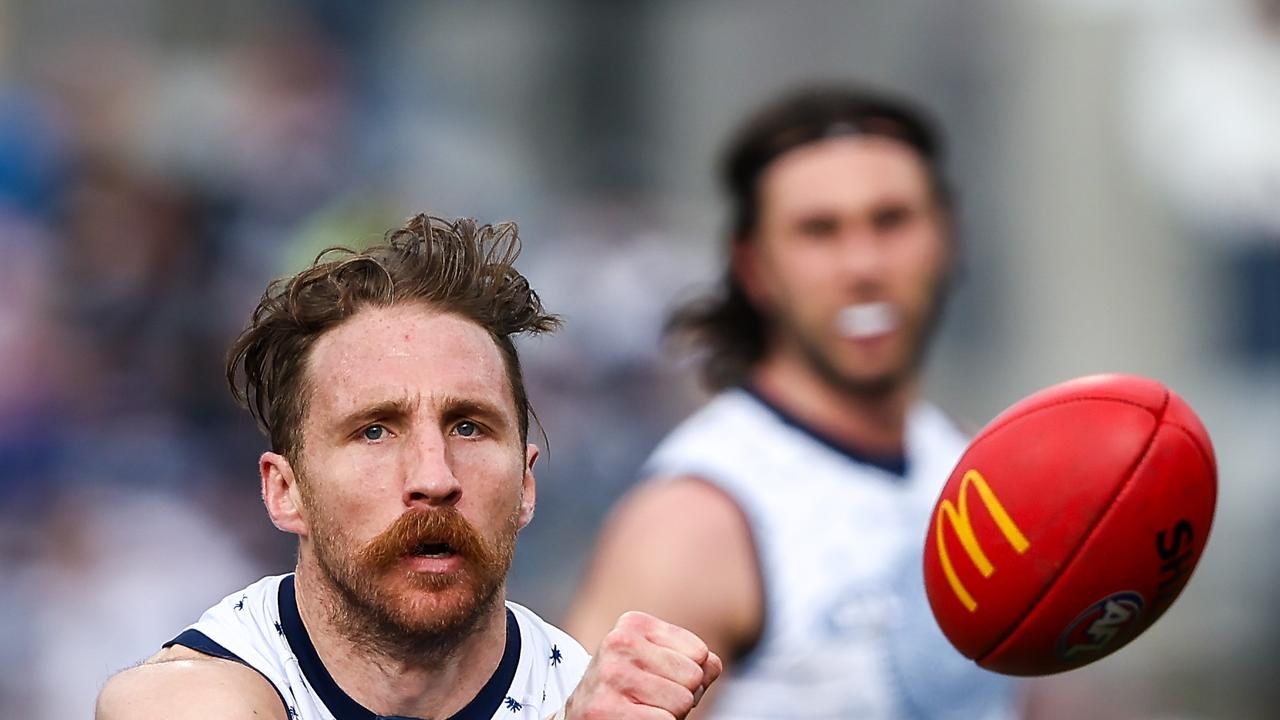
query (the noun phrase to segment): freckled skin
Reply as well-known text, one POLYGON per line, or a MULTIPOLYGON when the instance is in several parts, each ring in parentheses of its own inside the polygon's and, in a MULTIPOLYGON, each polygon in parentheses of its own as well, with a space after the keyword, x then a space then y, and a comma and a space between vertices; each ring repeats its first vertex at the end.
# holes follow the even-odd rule
MULTIPOLYGON (((303 424, 306 445, 302 456, 307 494, 315 511, 302 535, 302 561, 314 556, 315 526, 342 539, 327 545, 352 551, 366 544, 408 509, 452 505, 491 543, 511 531, 509 520, 515 512, 521 528, 532 515, 532 462, 537 450, 520 443, 515 409, 500 352, 484 329, 460 317, 433 312, 417 304, 364 310, 317 340, 306 367, 312 402, 303 424), (371 405, 402 401, 406 411, 402 417, 352 417, 371 405), (484 408, 483 414, 457 414, 459 401, 484 408), (372 423, 382 427, 380 438, 372 442, 363 434, 372 423), (459 434, 457 422, 465 420, 468 437, 459 434)), ((429 597, 400 574, 379 579, 411 615, 429 615, 443 603, 459 603, 460 597, 429 597)), ((450 590, 461 594, 467 587, 450 590)))

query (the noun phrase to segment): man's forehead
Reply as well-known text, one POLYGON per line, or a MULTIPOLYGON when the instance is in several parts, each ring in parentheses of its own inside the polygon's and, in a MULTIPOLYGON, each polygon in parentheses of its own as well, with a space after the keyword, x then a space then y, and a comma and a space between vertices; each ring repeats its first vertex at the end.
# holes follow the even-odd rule
POLYGON ((306 370, 313 409, 344 413, 371 402, 404 401, 420 402, 445 397, 468 397, 504 406, 510 397, 503 358, 495 342, 483 328, 465 318, 415 305, 403 305, 386 308, 367 307, 320 337, 312 347, 306 370))
POLYGON ((763 193, 774 199, 803 199, 817 192, 832 194, 868 194, 888 192, 918 192, 928 190, 928 168, 924 160, 914 148, 898 140, 876 136, 857 136, 833 138, 799 146, 776 159, 765 171, 760 181, 763 193))

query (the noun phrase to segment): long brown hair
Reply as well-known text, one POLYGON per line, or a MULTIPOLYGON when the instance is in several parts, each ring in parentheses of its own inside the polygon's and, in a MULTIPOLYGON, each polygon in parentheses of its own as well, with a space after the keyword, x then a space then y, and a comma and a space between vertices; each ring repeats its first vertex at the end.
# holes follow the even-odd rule
POLYGON ((406 302, 419 302, 436 311, 458 314, 487 330, 503 356, 523 440, 527 439, 530 410, 513 334, 553 331, 561 321, 545 311, 538 296, 513 265, 521 249, 516 224, 479 225, 472 219, 449 220, 421 214, 410 219, 404 227, 387 232, 383 243, 361 251, 338 247, 327 249, 303 272, 270 282, 248 324, 229 350, 226 373, 233 396, 248 409, 269 437, 273 450, 295 461, 303 443, 301 428, 309 396, 305 373, 309 350, 318 337, 367 306, 384 307, 406 302))
POLYGON ((945 207, 951 206, 951 194, 942 173, 943 141, 928 115, 908 101, 871 89, 841 86, 821 86, 799 89, 770 103, 748 118, 733 136, 722 157, 718 179, 731 204, 727 235, 728 263, 721 280, 712 291, 677 308, 665 325, 668 338, 701 351, 701 374, 704 385, 713 391, 744 383, 753 366, 765 355, 767 337, 766 318, 753 306, 733 271, 732 258, 734 247, 751 239, 759 215, 758 178, 777 157, 799 146, 837 136, 868 135, 894 138, 912 147, 925 162, 935 197, 945 207))

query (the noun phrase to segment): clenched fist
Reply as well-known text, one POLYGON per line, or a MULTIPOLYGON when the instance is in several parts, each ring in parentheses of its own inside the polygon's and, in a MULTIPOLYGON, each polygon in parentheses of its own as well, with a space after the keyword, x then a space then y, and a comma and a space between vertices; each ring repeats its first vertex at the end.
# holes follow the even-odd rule
POLYGON ((720 674, 723 668, 721 660, 693 633, 644 613, 632 611, 622 615, 614 627, 604 638, 580 683, 569 699, 564 712, 566 720, 642 719, 667 720, 684 718, 700 700, 704 691, 720 674))

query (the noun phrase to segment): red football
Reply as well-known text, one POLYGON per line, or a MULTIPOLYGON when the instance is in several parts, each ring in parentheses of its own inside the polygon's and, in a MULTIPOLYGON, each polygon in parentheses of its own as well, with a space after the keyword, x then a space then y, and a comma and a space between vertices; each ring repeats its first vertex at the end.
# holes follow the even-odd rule
POLYGON ((1120 648, 1150 626, 1175 600, 1201 556, 1209 534, 1216 501, 1216 465, 1210 439, 1196 415, 1182 399, 1157 381, 1129 375, 1101 375, 1077 379, 1037 392, 1004 411, 973 439, 941 493, 928 526, 924 558, 925 583, 930 603, 940 627, 957 649, 986 669, 1013 675, 1039 675, 1064 671, 1090 663, 1120 648))

